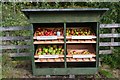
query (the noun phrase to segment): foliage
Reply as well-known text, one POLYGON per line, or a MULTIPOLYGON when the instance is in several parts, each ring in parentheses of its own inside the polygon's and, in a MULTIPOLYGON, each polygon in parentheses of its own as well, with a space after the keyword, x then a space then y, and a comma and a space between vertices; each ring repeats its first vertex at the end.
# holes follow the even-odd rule
POLYGON ((12 76, 10 75, 14 73, 12 73, 14 69, 14 67, 17 65, 13 65, 12 60, 9 56, 8 54, 4 53, 2 56, 2 77, 4 78, 12 76))
POLYGON ((29 25, 28 21, 24 14, 22 14, 22 13, 18 7, 16 7, 18 6, 13 4, 15 3, 10 3, 12 4, 3 4, 2 7, 2 26, 24 26, 29 25))
POLYGON ((111 72, 104 70, 101 69, 99 70, 100 74, 101 74, 107 78, 114 78, 111 72))
POLYGON ((28 59, 30 58, 25 58, 28 60, 24 61, 20 61, 16 60, 15 62, 12 58, 11 59, 7 53, 4 53, 2 56, 2 78, 26 78, 27 77, 28 78, 26 75, 30 74, 31 69, 30 71, 31 67, 31 65, 30 67, 31 63, 28 59), (26 69, 28 70, 25 70, 26 69))
POLYGON ((119 49, 115 49, 111 55, 103 55, 102 58, 103 62, 109 65, 110 65, 111 68, 119 68, 120 70, 120 59, 119 61, 120 57, 119 59, 120 55, 120 47, 119 49))
POLYGON ((21 9, 26 8, 40 8, 44 9, 49 8, 89 8, 87 7, 91 8, 89 7, 93 8, 91 7, 96 8, 109 8, 110 10, 105 13, 103 17, 101 19, 101 23, 116 23, 120 22, 119 18, 117 17, 120 16, 119 12, 120 12, 119 6, 120 8, 120 3, 116 2, 63 2, 65 3, 61 2, 18 2, 14 3, 6 2, 7 3, 3 3, 3 10, 2 8, 3 12, 2 10, 3 16, 3 21, 4 21, 3 23, 5 26, 10 25, 22 25, 22 26, 26 24, 28 24, 26 17, 20 12, 21 9), (7 12, 9 14, 4 14, 7 12), (9 7, 9 8, 7 7, 8 5, 9 7), (9 10, 11 9, 12 11, 9 10))

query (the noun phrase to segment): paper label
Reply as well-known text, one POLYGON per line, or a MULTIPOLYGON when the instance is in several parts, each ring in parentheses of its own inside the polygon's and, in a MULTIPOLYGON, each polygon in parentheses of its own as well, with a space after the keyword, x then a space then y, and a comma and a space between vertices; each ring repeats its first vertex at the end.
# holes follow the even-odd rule
POLYGON ((72 39, 89 39, 96 38, 96 36, 72 36, 72 39))
POLYGON ((73 58, 92 58, 94 56, 90 55, 73 55, 73 58))
POLYGON ((59 56, 57 55, 40 55, 39 58, 59 58, 59 56))
POLYGON ((57 36, 37 36, 37 40, 50 40, 57 39, 57 36))

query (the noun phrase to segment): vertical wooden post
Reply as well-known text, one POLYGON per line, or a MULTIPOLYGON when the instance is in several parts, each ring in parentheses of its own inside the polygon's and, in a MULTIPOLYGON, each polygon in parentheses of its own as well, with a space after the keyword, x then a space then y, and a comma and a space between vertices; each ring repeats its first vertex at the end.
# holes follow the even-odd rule
MULTIPOLYGON (((112 28, 112 33, 111 31, 112 35, 115 33, 115 28, 112 28)), ((114 37, 111 38, 111 43, 114 42, 114 37)), ((110 46, 110 49, 113 50, 115 48, 112 46, 110 46)))
POLYGON ((65 68, 67 68, 66 55, 66 23, 64 21, 64 60, 65 68))

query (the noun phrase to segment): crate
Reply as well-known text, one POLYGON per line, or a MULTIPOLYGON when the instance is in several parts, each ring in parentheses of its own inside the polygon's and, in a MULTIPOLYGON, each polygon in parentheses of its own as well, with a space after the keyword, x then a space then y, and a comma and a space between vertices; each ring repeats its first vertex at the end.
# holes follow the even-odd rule
POLYGON ((32 57, 32 65, 33 75, 71 75, 69 74, 77 75, 82 74, 86 75, 90 74, 94 74, 97 72, 98 68, 99 60, 98 62, 99 57, 99 53, 98 48, 99 44, 99 18, 104 12, 108 10, 107 8, 101 8, 103 9, 95 8, 81 8, 79 9, 24 9, 22 10, 29 19, 30 23, 32 24, 33 32, 33 43, 32 50, 33 48, 32 57))

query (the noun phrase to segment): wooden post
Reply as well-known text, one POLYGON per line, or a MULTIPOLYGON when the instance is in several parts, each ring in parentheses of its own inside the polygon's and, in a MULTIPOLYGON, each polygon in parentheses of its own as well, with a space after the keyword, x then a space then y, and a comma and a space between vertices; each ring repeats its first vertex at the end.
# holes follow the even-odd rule
MULTIPOLYGON (((111 31, 112 35, 115 33, 115 28, 112 28, 112 33, 111 31)), ((114 42, 114 37, 111 38, 111 43, 114 42)), ((112 46, 110 46, 111 51, 115 48, 112 46)))

